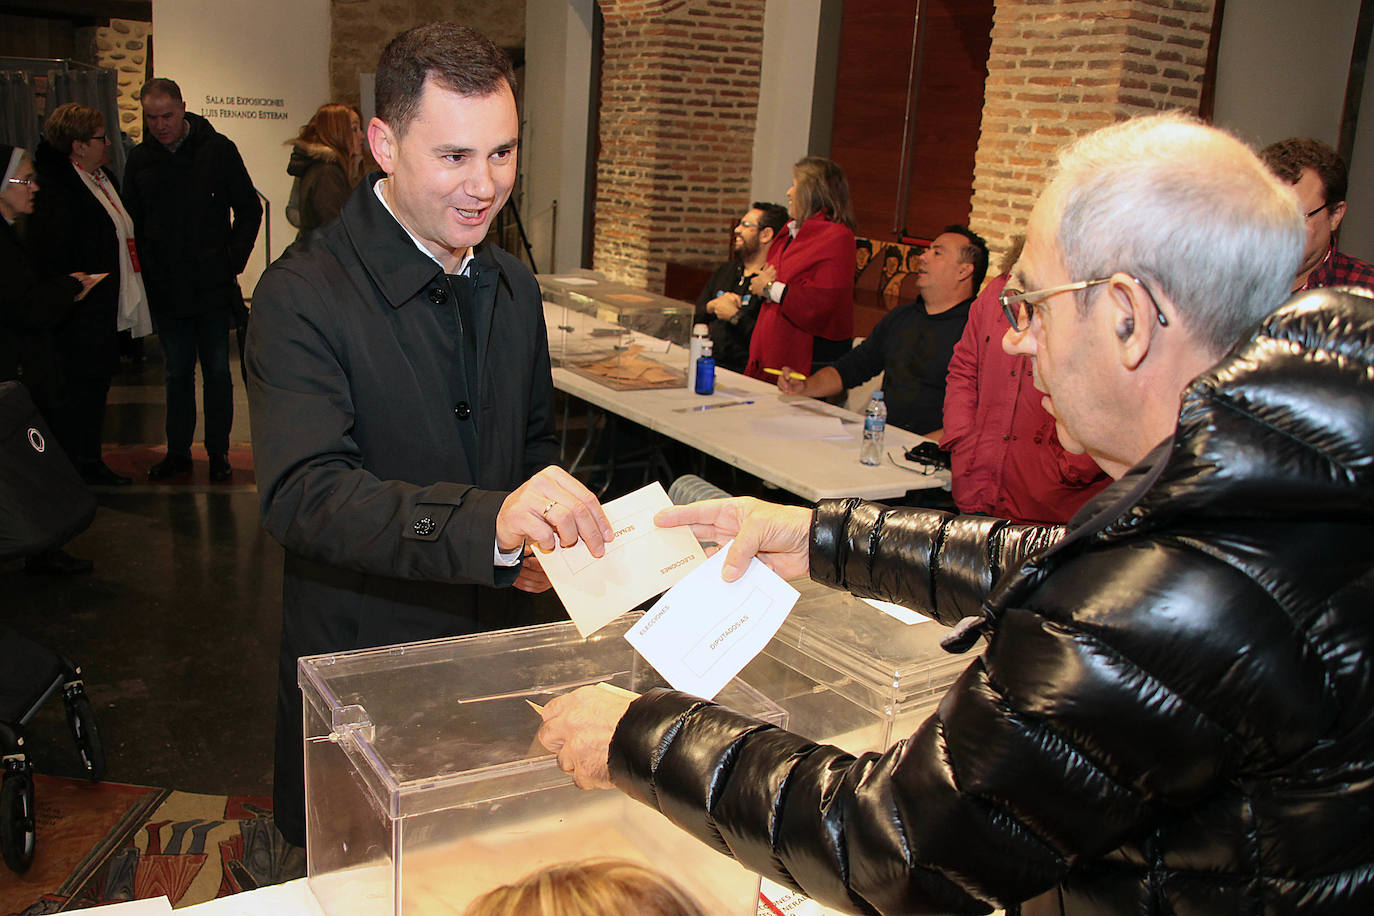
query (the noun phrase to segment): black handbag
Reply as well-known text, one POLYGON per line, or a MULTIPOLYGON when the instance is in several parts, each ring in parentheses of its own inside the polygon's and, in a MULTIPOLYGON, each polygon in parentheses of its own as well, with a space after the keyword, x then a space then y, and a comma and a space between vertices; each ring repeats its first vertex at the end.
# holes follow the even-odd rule
POLYGON ((98 506, 96 500, 50 432, 24 385, 16 381, 0 383, 0 559, 30 556, 59 547, 88 527, 98 506))

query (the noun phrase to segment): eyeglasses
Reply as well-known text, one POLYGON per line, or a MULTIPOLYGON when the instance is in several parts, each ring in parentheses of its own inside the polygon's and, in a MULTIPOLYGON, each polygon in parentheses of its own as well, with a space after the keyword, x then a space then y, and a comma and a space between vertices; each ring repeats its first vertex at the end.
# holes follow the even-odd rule
POLYGON ((32 186, 35 182, 33 178, 10 178, 5 180, 8 182, 25 186, 32 186))
MULTIPOLYGON (((1110 282, 1111 277, 1076 282, 1034 291, 1026 292, 1007 286, 999 296, 999 302, 1012 328, 1018 332, 1028 329, 1033 318, 1038 303, 1031 301, 1031 297, 1041 300, 1055 294, 1080 290, 1105 283, 1110 282), (1024 324, 1021 317, 1024 313, 1024 324)), ((1147 285, 1137 277, 1127 275, 1146 292, 1155 308, 1160 326, 1168 327, 1168 322, 1153 293, 1147 285)))
POLYGON ((1327 202, 1316 208, 1306 213, 1305 214, 1305 219, 1311 219, 1323 210, 1328 208, 1331 202, 1327 202))
POLYGON ((740 220, 737 224, 738 227, 759 229, 759 224, 745 220, 740 220))

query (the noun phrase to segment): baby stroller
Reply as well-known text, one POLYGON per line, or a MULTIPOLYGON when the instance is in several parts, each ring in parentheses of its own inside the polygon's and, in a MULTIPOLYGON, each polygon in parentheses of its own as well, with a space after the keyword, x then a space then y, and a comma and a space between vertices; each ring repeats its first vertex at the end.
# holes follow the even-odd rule
MULTIPOLYGON (((86 776, 97 781, 104 775, 105 759, 79 669, 64 657, 0 624, 0 850, 9 869, 23 873, 34 856, 36 827, 32 767, 24 747, 23 728, 47 700, 60 690, 71 730, 82 757, 86 776)), ((0 560, 29 556, 61 545, 88 526, 94 514, 96 502, 51 436, 22 384, 17 382, 0 383, 0 560)))
POLYGON ((5 670, 0 679, 0 760, 3 764, 3 774, 0 778, 0 851, 7 866, 18 874, 27 870, 34 856, 36 837, 32 765, 25 750, 22 730, 47 700, 60 690, 69 726, 80 753, 86 776, 93 781, 102 779, 105 768, 105 756, 79 669, 65 658, 10 629, 0 626, 0 664, 5 670))

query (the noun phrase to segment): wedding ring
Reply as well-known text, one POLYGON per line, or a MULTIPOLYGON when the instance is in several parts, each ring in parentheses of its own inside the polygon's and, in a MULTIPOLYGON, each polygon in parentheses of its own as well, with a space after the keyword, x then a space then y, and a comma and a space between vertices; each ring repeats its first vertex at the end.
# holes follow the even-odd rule
POLYGON ((547 519, 549 511, 559 504, 555 501, 550 501, 544 508, 541 514, 547 519))

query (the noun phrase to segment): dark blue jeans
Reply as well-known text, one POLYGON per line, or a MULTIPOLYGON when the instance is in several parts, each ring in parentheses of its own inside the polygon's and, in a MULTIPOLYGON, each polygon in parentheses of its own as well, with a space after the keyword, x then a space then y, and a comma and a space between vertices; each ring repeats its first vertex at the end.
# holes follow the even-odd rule
POLYGON ((158 317, 157 328, 165 359, 166 411, 166 430, 168 454, 189 457, 197 419, 194 383, 197 358, 201 368, 205 417, 204 442, 208 455, 227 455, 233 416, 232 377, 229 364, 229 339, 231 320, 228 310, 217 310, 188 318, 158 317))

